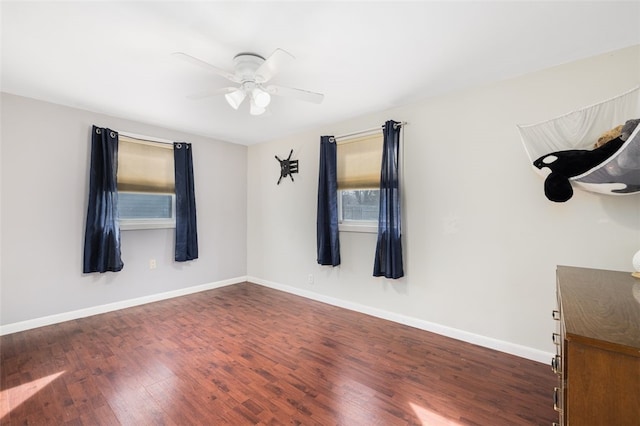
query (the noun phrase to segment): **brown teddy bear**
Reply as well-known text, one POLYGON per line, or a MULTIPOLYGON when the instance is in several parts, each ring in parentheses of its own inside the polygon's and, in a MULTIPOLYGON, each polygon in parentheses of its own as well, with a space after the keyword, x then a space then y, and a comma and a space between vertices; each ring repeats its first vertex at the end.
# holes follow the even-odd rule
POLYGON ((598 139, 593 148, 598 148, 602 146, 608 142, 621 136, 623 127, 623 125, 619 125, 614 128, 607 131, 602 134, 598 139))
POLYGON ((620 125, 603 133, 598 139, 593 148, 597 148, 609 142, 614 139, 619 138, 623 141, 626 141, 640 123, 640 119, 631 119, 626 121, 624 125, 620 125))

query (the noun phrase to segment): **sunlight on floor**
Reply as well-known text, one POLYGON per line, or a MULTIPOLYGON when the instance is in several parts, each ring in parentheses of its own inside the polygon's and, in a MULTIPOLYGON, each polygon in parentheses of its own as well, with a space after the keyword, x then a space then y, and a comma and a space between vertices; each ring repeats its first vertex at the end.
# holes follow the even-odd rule
POLYGON ((20 385, 4 390, 0 391, 0 420, 4 418, 10 411, 16 408, 59 377, 60 376, 65 373, 64 369, 63 371, 20 385))
POLYGON ((409 403, 409 404, 413 410, 423 426, 437 426, 444 425, 459 426, 460 424, 452 420, 446 418, 437 413, 413 403, 409 403))

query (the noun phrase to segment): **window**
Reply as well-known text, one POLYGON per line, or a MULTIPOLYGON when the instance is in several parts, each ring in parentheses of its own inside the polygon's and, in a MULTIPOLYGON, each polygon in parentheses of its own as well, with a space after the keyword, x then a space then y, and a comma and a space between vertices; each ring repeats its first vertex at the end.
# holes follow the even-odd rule
POLYGON ((156 142, 136 137, 132 137, 120 134, 119 139, 117 183, 118 187, 118 213, 121 230, 160 228, 175 228, 175 193, 173 147, 171 144, 156 142))
POLYGON ((148 229, 161 228, 175 228, 175 194, 160 194, 128 192, 119 192, 118 197, 118 213, 121 230, 148 229))
POLYGON ((338 213, 340 230, 358 232, 377 232, 379 203, 380 170, 382 159, 383 136, 381 131, 375 131, 377 133, 337 142, 338 213))

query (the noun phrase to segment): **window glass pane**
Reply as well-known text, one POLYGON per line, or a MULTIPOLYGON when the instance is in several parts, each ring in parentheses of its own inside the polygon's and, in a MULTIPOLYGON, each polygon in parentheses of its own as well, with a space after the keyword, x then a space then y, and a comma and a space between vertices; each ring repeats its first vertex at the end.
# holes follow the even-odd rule
POLYGON ((378 221, 379 203, 379 190, 342 190, 340 191, 342 210, 342 221, 378 221))
POLYGON ((171 219, 173 216, 173 211, 172 194, 166 194, 140 193, 118 192, 118 206, 119 218, 124 219, 171 219))

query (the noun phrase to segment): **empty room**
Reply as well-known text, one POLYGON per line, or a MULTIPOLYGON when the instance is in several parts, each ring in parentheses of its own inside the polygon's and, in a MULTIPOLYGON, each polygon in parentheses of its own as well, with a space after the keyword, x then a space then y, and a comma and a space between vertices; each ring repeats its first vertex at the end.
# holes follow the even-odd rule
POLYGON ((638 426, 640 411, 640 3, 636 1, 174 1, 0 1, 0 425, 511 425, 638 426))

